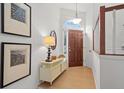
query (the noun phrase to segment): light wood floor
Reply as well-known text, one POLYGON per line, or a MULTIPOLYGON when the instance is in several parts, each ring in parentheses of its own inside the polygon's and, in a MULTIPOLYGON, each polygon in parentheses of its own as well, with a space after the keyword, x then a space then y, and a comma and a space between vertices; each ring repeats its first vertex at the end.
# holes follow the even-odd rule
POLYGON ((64 72, 54 81, 52 86, 50 86, 50 84, 46 82, 43 83, 39 85, 39 88, 52 89, 93 89, 95 88, 95 84, 93 76, 92 71, 90 68, 86 67, 71 67, 69 68, 64 72))

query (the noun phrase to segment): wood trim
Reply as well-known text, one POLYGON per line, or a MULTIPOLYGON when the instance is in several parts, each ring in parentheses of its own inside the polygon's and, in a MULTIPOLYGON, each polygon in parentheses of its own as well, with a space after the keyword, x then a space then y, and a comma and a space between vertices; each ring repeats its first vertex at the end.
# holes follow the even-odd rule
POLYGON ((92 35, 93 43, 93 50, 95 50, 94 47, 94 30, 93 32, 93 37, 92 35))
POLYGON ((98 17, 95 24, 93 31, 94 32, 96 28, 99 21, 99 15, 98 17))
POLYGON ((120 5, 114 6, 105 8, 105 6, 101 6, 100 9, 100 15, 99 20, 97 20, 95 26, 93 30, 93 51, 100 55, 105 55, 118 56, 124 56, 124 54, 111 54, 105 53, 105 13, 111 11, 115 10, 113 9, 119 10, 120 9, 124 9, 124 4, 122 4, 120 5), (100 20, 100 53, 94 49, 94 32, 96 27, 97 21, 98 21, 100 20))
POLYGON ((100 54, 98 51, 94 50, 93 49, 94 52, 100 55, 104 55, 113 56, 124 56, 124 54, 105 54, 107 53, 103 54, 100 54))
MULTIPOLYGON (((115 8, 117 10, 124 9, 124 4, 122 4, 120 5, 113 6, 111 7, 105 8, 105 12, 109 12, 114 10, 115 8)), ((112 54, 104 53, 106 54, 101 54, 104 55, 117 56, 124 56, 124 54, 112 54)), ((105 39, 104 38, 104 40, 105 40, 105 39)))
POLYGON ((124 54, 101 54, 103 55, 114 56, 124 56, 124 54))
POLYGON ((105 6, 101 6, 100 9, 100 54, 105 54, 105 6))
POLYGON ((105 8, 105 12, 113 11, 114 9, 119 10, 120 9, 124 9, 124 4, 119 5, 115 6, 105 8))
POLYGON ((99 21, 99 15, 98 17, 95 24, 93 31, 93 49, 95 52, 94 45, 94 33, 96 28, 99 21))
POLYGON ((94 50, 93 49, 94 52, 100 55, 100 53, 98 51, 94 50))

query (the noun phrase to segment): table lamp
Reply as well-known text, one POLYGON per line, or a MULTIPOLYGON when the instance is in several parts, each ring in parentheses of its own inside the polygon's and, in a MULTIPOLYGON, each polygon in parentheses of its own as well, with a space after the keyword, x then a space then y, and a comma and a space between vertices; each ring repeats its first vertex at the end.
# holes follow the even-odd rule
POLYGON ((48 56, 46 60, 46 62, 51 62, 50 56, 51 52, 51 46, 54 46, 55 44, 55 38, 52 36, 45 36, 43 40, 45 45, 48 47, 48 56))

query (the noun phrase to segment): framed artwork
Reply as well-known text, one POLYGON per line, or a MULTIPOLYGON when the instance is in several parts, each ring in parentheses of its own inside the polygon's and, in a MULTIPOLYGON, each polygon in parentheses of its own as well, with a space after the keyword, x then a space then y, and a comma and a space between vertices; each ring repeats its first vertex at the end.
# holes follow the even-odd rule
POLYGON ((2 19, 1 17, 2 24, 1 29, 2 27, 1 31, 2 29, 2 33, 15 35, 27 37, 31 37, 31 8, 28 4, 24 3, 7 3, 3 4, 2 2, 1 7, 1 15, 2 19))
POLYGON ((2 73, 1 77, 2 75, 1 80, 2 80, 1 85, 2 88, 7 86, 15 82, 28 76, 31 75, 31 44, 17 43, 10 43, 2 42, 1 47, 2 45, 1 52, 2 50, 1 59, 1 75, 2 73))
POLYGON ((54 30, 50 32, 50 36, 53 36, 55 39, 55 45, 50 47, 52 48, 50 49, 54 50, 55 50, 55 49, 57 45, 57 36, 55 31, 54 30))

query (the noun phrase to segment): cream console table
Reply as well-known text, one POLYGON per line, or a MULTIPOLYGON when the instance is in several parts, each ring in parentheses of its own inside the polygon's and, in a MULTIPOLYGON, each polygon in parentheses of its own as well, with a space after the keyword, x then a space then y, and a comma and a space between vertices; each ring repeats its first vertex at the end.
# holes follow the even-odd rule
POLYGON ((43 61, 41 62, 40 73, 40 80, 50 82, 50 85, 52 85, 52 83, 63 71, 67 69, 68 65, 67 67, 67 62, 65 58, 59 58, 55 60, 54 60, 51 62, 47 62, 43 61))

